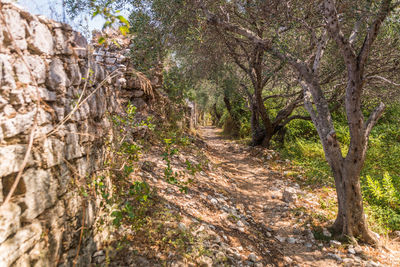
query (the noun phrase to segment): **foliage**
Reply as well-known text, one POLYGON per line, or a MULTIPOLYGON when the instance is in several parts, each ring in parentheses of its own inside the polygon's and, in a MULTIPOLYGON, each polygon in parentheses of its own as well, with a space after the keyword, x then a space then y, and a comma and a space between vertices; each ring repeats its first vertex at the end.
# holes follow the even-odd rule
MULTIPOLYGON (((361 174, 361 183, 367 212, 370 216, 370 222, 375 230, 382 232, 400 230, 400 163, 398 159, 400 158, 400 115, 400 105, 391 105, 387 110, 380 122, 371 133, 368 151, 364 168, 361 174)), ((324 153, 322 147, 318 141, 318 137, 315 131, 307 121, 294 121, 289 124, 287 137, 288 141, 286 147, 281 149, 282 156, 292 159, 292 163, 303 167, 307 178, 306 183, 315 186, 322 184, 334 185, 332 176, 328 165, 325 160, 324 153)), ((339 114, 336 114, 336 123, 337 134, 342 146, 347 147, 349 143, 349 137, 346 130, 347 126, 339 114)))
MULTIPOLYGON (((187 193, 188 189, 187 185, 194 181, 190 178, 184 181, 186 175, 182 172, 178 172, 174 171, 171 165, 172 157, 178 154, 179 151, 178 148, 174 147, 175 139, 164 139, 165 147, 164 153, 162 155, 164 161, 166 162, 166 166, 164 170, 164 176, 165 180, 169 183, 177 186, 181 192, 187 193)), ((187 160, 185 162, 188 173, 192 176, 197 172, 202 170, 200 164, 194 164, 187 160)), ((184 140, 185 144, 186 142, 185 138, 184 140)))
POLYGON ((177 104, 183 104, 186 99, 193 100, 193 97, 191 93, 192 85, 189 77, 185 77, 183 69, 177 66, 173 66, 167 71, 163 71, 163 88, 173 102, 177 104))
MULTIPOLYGON (((329 23, 330 34, 326 44, 322 44, 325 20, 318 2, 310 1, 295 1, 289 6, 280 1, 257 1, 249 3, 245 1, 198 1, 136 0, 131 2, 135 6, 129 19, 133 34, 131 60, 138 69, 146 72, 155 67, 163 66, 164 89, 172 101, 168 116, 172 125, 163 133, 165 148, 163 158, 167 165, 164 172, 165 179, 184 191, 188 189, 180 179, 185 176, 172 170, 171 159, 177 155, 178 149, 174 146, 179 132, 177 123, 185 113, 173 104, 184 104, 187 99, 196 100, 204 113, 211 114, 214 123, 224 127, 225 132, 241 138, 257 134, 275 134, 287 124, 287 146, 282 149, 282 153, 305 168, 310 184, 333 184, 330 168, 325 160, 325 153, 330 153, 340 169, 340 152, 345 158, 351 140, 357 145, 364 144, 364 135, 350 134, 351 119, 345 116, 344 108, 350 118, 350 107, 343 102, 355 101, 354 113, 358 122, 370 114, 373 106, 383 99, 392 104, 398 97, 398 82, 399 50, 397 34, 399 27, 399 9, 395 10, 385 18, 385 12, 380 12, 378 1, 336 1, 329 14, 340 9, 340 35, 329 23), (330 140, 326 136, 318 137, 313 122, 307 121, 289 120, 291 114, 302 115, 308 114, 300 108, 303 95, 298 79, 312 91, 307 107, 321 133, 335 129, 337 139, 342 149, 332 154, 326 141, 324 150, 319 142, 330 140), (347 40, 342 46, 350 45, 356 54, 366 48, 366 64, 362 63, 364 54, 349 56, 341 50, 340 40, 347 40), (365 35, 369 38, 375 36, 368 29, 381 30, 375 43, 373 38, 364 42, 365 35), (317 50, 325 46, 320 64, 316 64, 317 50), (358 33, 353 40, 349 40, 354 28, 358 33), (382 29, 378 23, 370 28, 372 21, 379 22, 383 20, 382 29), (384 17, 374 20, 369 18, 375 18, 378 13, 384 17), (355 64, 360 64, 360 68, 349 68, 355 64), (326 123, 317 122, 316 115, 326 123), (350 73, 362 80, 350 78, 350 73), (350 87, 356 80, 359 86, 350 87), (325 100, 331 110, 325 109, 325 100), (367 46, 374 43, 373 49, 367 46)), ((361 176, 362 188, 369 211, 384 229, 399 229, 398 208, 400 158, 399 115, 399 107, 394 105, 371 133, 367 156, 361 176)), ((106 18, 106 27, 115 22, 129 26, 128 22, 110 8, 114 4, 126 4, 127 1, 85 0, 95 15, 100 14, 106 18)), ((119 156, 130 155, 127 160, 136 161, 141 149, 134 142, 122 141, 118 150, 119 156)), ((121 134, 127 126, 126 118, 114 117, 114 121, 121 134)), ((357 147, 350 156, 364 150, 357 147)), ((130 207, 123 207, 124 214, 129 214, 130 207)), ((354 159, 362 169, 362 155, 361 160, 354 159)), ((192 165, 187 164, 189 171, 196 171, 192 165)), ((270 138, 262 138, 268 142, 270 138)))
POLYGON ((134 175, 136 167, 142 151, 142 147, 127 137, 135 128, 145 125, 150 129, 154 129, 150 118, 140 122, 136 122, 135 116, 136 112, 136 107, 130 103, 128 103, 123 113, 110 116, 112 123, 113 134, 111 139, 106 142, 107 146, 107 157, 104 163, 104 174, 93 178, 92 180, 88 182, 87 187, 84 191, 84 196, 88 197, 92 197, 88 192, 94 192, 93 197, 100 199, 100 208, 108 215, 99 219, 100 226, 106 224, 107 216, 112 218, 111 222, 113 226, 118 227, 122 224, 128 224, 138 230, 145 222, 149 208, 155 204, 155 193, 145 180, 135 180, 134 175))
POLYGON ((157 24, 151 19, 151 14, 141 9, 139 9, 132 12, 129 18, 131 25, 131 33, 133 36, 131 44, 132 45, 130 54, 131 60, 137 70, 147 73, 152 68, 156 67, 163 62, 166 55, 165 44, 165 38, 157 24))

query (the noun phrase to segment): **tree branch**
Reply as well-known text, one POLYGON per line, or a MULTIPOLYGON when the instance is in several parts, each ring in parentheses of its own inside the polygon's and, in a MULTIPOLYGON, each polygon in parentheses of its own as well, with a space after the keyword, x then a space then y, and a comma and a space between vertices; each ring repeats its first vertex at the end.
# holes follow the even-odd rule
POLYGON ((374 75, 372 76, 366 77, 366 79, 372 79, 374 78, 382 80, 392 85, 400 87, 400 84, 398 83, 393 82, 386 78, 378 75, 374 75))
POLYGON ((385 108, 386 107, 384 103, 381 102, 379 106, 370 114, 369 118, 364 124, 365 134, 365 136, 367 139, 372 129, 382 115, 385 108))
POLYGON ((359 66, 363 67, 368 57, 370 50, 370 49, 378 34, 380 27, 382 23, 389 14, 391 10, 391 0, 383 0, 382 4, 381 5, 380 10, 375 20, 369 28, 369 29, 365 37, 363 45, 357 57, 359 66))
POLYGON ((251 31, 240 26, 222 20, 214 14, 209 11, 202 5, 201 7, 206 16, 208 23, 212 25, 222 27, 224 30, 235 33, 241 36, 246 38, 255 44, 260 46, 269 52, 274 56, 283 61, 287 61, 298 70, 303 69, 307 66, 300 60, 287 53, 281 51, 275 47, 272 46, 270 41, 265 39, 260 38, 258 35, 251 31))
POLYGON ((334 40, 340 49, 341 53, 345 60, 346 64, 350 64, 353 63, 356 58, 356 55, 348 40, 346 40, 342 31, 339 23, 338 16, 334 0, 324 0, 324 11, 328 29, 331 36, 334 40), (346 62, 346 58, 352 60, 353 62, 346 62))
POLYGON ((310 116, 294 115, 289 117, 280 124, 283 126, 284 126, 290 122, 291 121, 296 119, 307 120, 311 120, 311 117, 310 116))
POLYGON ((313 65, 312 70, 315 74, 316 76, 317 74, 318 76, 320 63, 325 50, 326 45, 328 41, 328 35, 326 31, 323 32, 321 39, 318 43, 317 49, 313 65))
POLYGON ((300 91, 298 92, 297 92, 290 94, 278 94, 267 96, 263 98, 263 101, 265 101, 272 98, 286 98, 294 96, 302 92, 300 91))

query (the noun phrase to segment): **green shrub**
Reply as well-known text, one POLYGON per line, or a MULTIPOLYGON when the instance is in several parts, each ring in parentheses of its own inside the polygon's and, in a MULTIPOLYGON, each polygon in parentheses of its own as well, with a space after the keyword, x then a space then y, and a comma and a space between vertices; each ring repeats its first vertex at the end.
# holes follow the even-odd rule
MULTIPOLYGON (((366 213, 368 214, 374 230, 381 232, 386 232, 396 230, 400 230, 400 112, 400 105, 391 105, 386 111, 382 118, 372 131, 369 140, 369 144, 366 156, 364 167, 361 173, 361 183, 364 200, 366 203, 366 213)), ((311 121, 294 120, 288 124, 288 130, 286 146, 280 150, 283 156, 292 159, 293 164, 298 165, 303 167, 309 184, 329 184, 334 186, 332 174, 330 169, 325 159, 323 150, 314 126, 311 121)), ((333 115, 335 122, 335 127, 338 139, 342 147, 343 157, 347 153, 350 137, 344 114, 338 112, 333 115)))
POLYGON ((290 141, 292 141, 298 138, 302 138, 302 139, 318 141, 318 135, 316 130, 315 127, 311 121, 305 120, 292 120, 287 126, 287 131, 286 138, 290 141))
POLYGON ((377 223, 386 230, 400 230, 400 187, 399 185, 400 177, 391 177, 387 171, 382 177, 374 177, 367 175, 362 177, 362 183, 364 195, 370 206, 371 214, 377 223))

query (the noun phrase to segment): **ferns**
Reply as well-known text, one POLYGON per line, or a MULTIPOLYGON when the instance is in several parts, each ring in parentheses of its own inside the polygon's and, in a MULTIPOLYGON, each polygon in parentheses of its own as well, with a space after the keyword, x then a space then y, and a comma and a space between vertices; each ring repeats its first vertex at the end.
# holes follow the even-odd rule
POLYGON ((381 205, 386 205, 395 209, 400 209, 400 193, 396 190, 393 179, 388 172, 385 172, 381 180, 371 178, 370 174, 366 176, 366 190, 371 196, 375 203, 381 205))
POLYGON ((367 175, 366 178, 367 184, 367 188, 368 192, 372 195, 373 198, 379 202, 381 202, 384 196, 384 195, 381 189, 383 189, 382 188, 378 180, 376 180, 372 179, 370 175, 367 175))
POLYGON ((367 200, 371 206, 370 208, 376 221, 386 229, 400 230, 400 189, 395 183, 395 179, 386 171, 381 179, 373 178, 369 175, 363 177, 364 183, 364 192, 368 195, 367 200))

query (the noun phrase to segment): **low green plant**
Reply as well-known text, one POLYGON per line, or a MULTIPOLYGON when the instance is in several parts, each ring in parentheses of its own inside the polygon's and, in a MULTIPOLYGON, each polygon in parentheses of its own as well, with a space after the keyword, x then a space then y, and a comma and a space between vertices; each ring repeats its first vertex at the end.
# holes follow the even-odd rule
POLYGON ((202 168, 200 163, 196 164, 193 163, 188 160, 186 160, 185 163, 186 164, 186 168, 189 172, 191 175, 195 175, 198 172, 202 171, 202 168))
MULTIPOLYGON (((171 160, 173 156, 177 154, 179 150, 172 145, 175 143, 174 139, 164 139, 165 149, 163 154, 162 155, 163 159, 166 163, 167 166, 165 167, 164 172, 164 177, 166 181, 170 184, 176 185, 179 189, 182 192, 187 193, 188 188, 187 186, 191 181, 192 183, 192 179, 188 179, 187 181, 183 181, 182 178, 184 178, 184 174, 174 171, 171 165, 171 160)), ((193 167, 190 171, 194 174, 196 170, 193 167)))
POLYGON ((119 227, 122 222, 132 225, 136 227, 140 227, 143 222, 145 218, 146 213, 148 209, 153 203, 153 193, 150 187, 146 182, 140 181, 135 181, 130 187, 128 193, 120 198, 126 200, 118 203, 114 206, 114 210, 111 212, 112 222, 114 226, 119 227))
MULTIPOLYGON (((366 156, 366 160, 361 175, 361 181, 362 191, 365 203, 365 209, 372 227, 376 232, 386 233, 391 231, 400 230, 400 161, 398 160, 400 157, 400 105, 392 105, 386 110, 384 115, 376 126, 372 129, 369 139, 369 145, 366 156)), ((329 167, 324 156, 324 152, 315 129, 310 122, 304 121, 292 121, 288 126, 288 132, 286 146, 279 151, 283 157, 291 159, 293 165, 302 166, 305 172, 306 179, 306 183, 313 186, 318 186, 325 185, 334 186, 333 178, 329 167)), ((339 141, 343 148, 343 154, 347 153, 347 149, 349 142, 348 126, 345 122, 344 115, 339 112, 334 115, 336 132, 339 141)))
MULTIPOLYGON (((108 155, 104 163, 104 173, 94 178, 87 186, 87 192, 94 192, 95 196, 100 200, 100 208, 104 210, 111 218, 112 226, 119 227, 123 224, 130 225, 136 229, 139 229, 146 219, 147 213, 150 207, 154 204, 155 194, 146 181, 134 180, 134 172, 137 167, 137 162, 140 158, 142 151, 141 146, 126 137, 137 127, 145 125, 150 129, 153 128, 151 116, 144 121, 137 122, 135 118, 136 112, 136 108, 132 103, 128 103, 122 114, 115 114, 110 117, 113 128, 113 134, 110 139, 106 142, 108 155)), ((107 218, 104 217, 99 220, 100 224, 104 224, 107 218)))
MULTIPOLYGON (((369 175, 362 177, 364 194, 367 198, 369 203, 371 206, 369 210, 377 223, 386 230, 395 229, 400 229, 400 190, 393 177, 389 175, 386 171, 381 178, 374 178, 369 175)), ((397 181, 400 179, 397 177, 397 181)))

